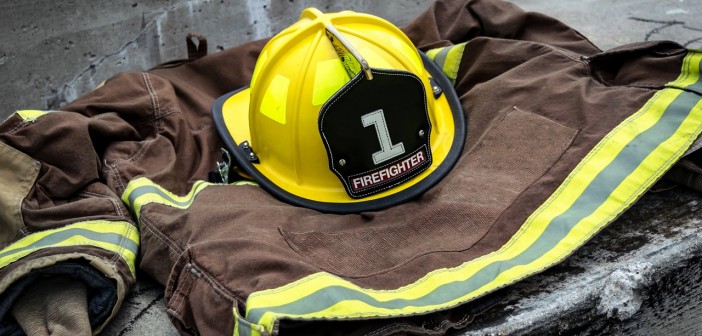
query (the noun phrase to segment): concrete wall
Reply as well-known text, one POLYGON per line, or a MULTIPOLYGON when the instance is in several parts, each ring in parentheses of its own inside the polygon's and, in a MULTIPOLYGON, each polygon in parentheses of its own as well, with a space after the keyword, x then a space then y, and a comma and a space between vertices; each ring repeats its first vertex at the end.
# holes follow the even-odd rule
POLYGON ((296 21, 302 9, 312 6, 325 11, 335 11, 346 9, 373 13, 400 25, 406 23, 428 5, 429 0, 372 1, 368 0, 339 1, 327 0, 140 0, 118 1, 95 0, 3 0, 0 4, 0 95, 0 121, 17 109, 56 109, 95 87, 104 80, 119 72, 130 70, 144 70, 162 62, 187 57, 185 38, 188 32, 200 32, 208 38, 210 53, 251 40, 270 36, 296 21))
MULTIPOLYGON (((274 34, 295 21, 302 9, 312 6, 328 11, 347 9, 372 13, 383 17, 399 25, 406 23, 429 4, 431 0, 343 0, 135 0, 123 1, 89 0, 3 0, 0 4, 0 99, 0 121, 17 109, 56 109, 93 88, 102 81, 121 71, 146 69, 166 61, 186 57, 185 37, 188 32, 199 32, 207 35, 210 52, 274 34)), ((555 16, 579 29, 604 49, 637 40, 652 39, 671 39, 702 49, 702 29, 699 23, 702 0, 620 1, 580 0, 514 0, 518 5, 555 16)))
MULTIPOLYGON (((402 26, 429 5, 430 0, 395 0, 391 1, 367 0, 141 0, 117 1, 95 0, 2 0, 0 7, 0 121, 17 109, 56 109, 86 92, 116 73, 129 70, 144 70, 162 62, 186 57, 185 37, 188 32, 201 32, 208 38, 210 53, 251 40, 270 36, 295 21, 302 9, 313 6, 325 11, 348 9, 376 14, 402 26)), ((702 49, 702 24, 697 24, 702 7, 702 0, 626 0, 612 1, 590 0, 514 0, 519 6, 553 15, 577 28, 604 49, 638 40, 651 39, 671 39, 702 49)))
POLYGON ((578 30, 603 50, 634 42, 652 40, 672 40, 690 48, 702 49, 702 0, 512 0, 512 2, 527 10, 540 12, 557 18, 578 30))

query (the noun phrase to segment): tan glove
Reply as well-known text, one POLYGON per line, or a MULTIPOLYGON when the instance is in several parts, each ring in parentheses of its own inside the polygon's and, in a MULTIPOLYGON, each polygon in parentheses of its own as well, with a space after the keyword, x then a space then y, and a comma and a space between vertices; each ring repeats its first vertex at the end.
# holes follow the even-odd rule
POLYGON ((87 292, 85 284, 81 281, 65 277, 57 276, 55 277, 41 277, 27 287, 14 304, 11 310, 12 314, 27 335, 38 336, 50 335, 55 336, 87 336, 92 334, 87 307, 87 292))

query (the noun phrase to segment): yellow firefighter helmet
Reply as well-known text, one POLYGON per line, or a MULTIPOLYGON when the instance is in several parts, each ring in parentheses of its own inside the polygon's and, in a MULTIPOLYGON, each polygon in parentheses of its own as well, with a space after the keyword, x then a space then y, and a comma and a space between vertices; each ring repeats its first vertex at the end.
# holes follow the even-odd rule
POLYGON ((441 70, 414 46, 407 36, 391 23, 375 16, 347 11, 325 14, 313 8, 302 11, 299 21, 273 37, 263 49, 257 61, 250 86, 230 93, 216 100, 212 109, 218 131, 241 168, 271 194, 286 202, 327 212, 344 213, 378 210, 416 197, 434 185, 449 172, 461 154, 466 130, 464 115, 452 86, 441 70))

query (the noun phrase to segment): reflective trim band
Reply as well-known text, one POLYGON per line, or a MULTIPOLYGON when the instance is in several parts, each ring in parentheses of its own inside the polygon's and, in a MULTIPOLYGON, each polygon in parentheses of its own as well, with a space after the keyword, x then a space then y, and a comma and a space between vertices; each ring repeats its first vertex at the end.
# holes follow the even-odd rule
POLYGON ((178 196, 170 192, 164 188, 156 184, 147 178, 142 177, 137 179, 130 181, 121 198, 128 208, 138 217, 140 217, 141 209, 144 205, 151 203, 155 203, 169 206, 181 209, 187 209, 192 203, 196 195, 206 187, 214 184, 203 181, 198 181, 194 183, 190 192, 184 196, 178 196))
POLYGON ((49 111, 33 110, 20 110, 15 112, 25 121, 33 121, 49 113, 49 111))
MULTIPOLYGON (((539 272, 562 261, 625 210, 671 167, 702 132, 702 96, 689 91, 669 88, 658 92, 638 111, 625 120, 602 139, 568 176, 561 185, 526 221, 512 238, 499 250, 453 268, 434 270, 415 282, 394 290, 373 290, 360 287, 346 280, 325 272, 314 274, 279 288, 252 293, 247 300, 246 320, 264 326, 270 332, 278 319, 289 318, 299 320, 394 317, 421 314, 454 307, 539 272)), ((690 52, 687 56, 680 75, 670 86, 684 87, 700 85, 700 65, 702 53, 690 52)), ((246 325, 238 324, 237 329, 247 329, 246 325)))
POLYGON ((259 184, 257 182, 245 180, 239 180, 241 181, 237 181, 230 183, 231 185, 244 186, 244 185, 257 186, 258 188, 259 184))
MULTIPOLYGON (((126 205, 138 219, 140 217, 141 209, 144 205, 151 203, 155 203, 182 209, 188 209, 193 202, 197 194, 208 186, 219 185, 224 184, 216 184, 203 181, 198 181, 194 183, 189 193, 184 196, 179 196, 174 194, 147 178, 143 177, 130 181, 121 198, 126 205)), ((240 186, 247 185, 258 186, 258 184, 250 181, 243 180, 234 182, 230 184, 240 186)))
POLYGON ((449 79, 452 85, 455 85, 459 68, 466 45, 466 42, 456 45, 428 50, 427 52, 427 56, 438 65, 449 79))
POLYGON ((74 246, 92 246, 113 252, 120 256, 128 266, 133 276, 135 276, 135 263, 139 247, 139 233, 135 226, 129 222, 117 221, 98 220, 75 223, 61 228, 36 232, 13 243, 0 251, 0 268, 3 268, 24 257, 34 252, 48 248, 74 246))

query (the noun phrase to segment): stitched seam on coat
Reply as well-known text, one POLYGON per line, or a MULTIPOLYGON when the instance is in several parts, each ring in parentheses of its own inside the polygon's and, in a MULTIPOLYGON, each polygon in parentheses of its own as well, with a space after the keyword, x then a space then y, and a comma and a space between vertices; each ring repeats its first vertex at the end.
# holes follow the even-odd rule
POLYGON ((114 177, 118 185, 118 193, 123 193, 126 188, 124 181, 119 173, 119 171, 117 168, 118 163, 126 162, 130 162, 141 159, 145 154, 147 150, 155 141, 154 139, 144 141, 142 146, 134 155, 127 159, 114 161, 110 164, 106 162, 105 164, 111 169, 114 177))
POLYGON ((151 96, 153 111, 156 118, 156 134, 162 133, 163 129, 163 121, 162 119, 163 113, 158 95, 155 90, 152 83, 150 75, 147 73, 141 73, 144 80, 145 84, 150 96, 151 96))
POLYGON ((11 135, 15 133, 26 126, 32 123, 35 119, 31 119, 27 120, 24 120, 22 121, 9 131, 8 134, 11 135))
POLYGON ((231 291, 208 272, 206 271, 193 260, 191 258, 190 264, 202 275, 202 279, 207 282, 212 291, 218 296, 228 301, 232 302, 232 298, 238 302, 243 306, 246 304, 246 301, 231 291))
POLYGON ((145 229, 151 232, 153 236, 160 240, 163 243, 173 252, 180 255, 185 251, 178 246, 178 245, 159 230, 155 227, 153 223, 147 217, 142 215, 140 218, 142 223, 141 228, 145 229))
POLYGON ((128 219, 132 219, 131 218, 130 216, 125 216, 125 214, 122 210, 121 205, 120 207, 121 201, 110 196, 93 192, 84 191, 80 193, 79 192, 79 196, 91 196, 95 197, 109 200, 112 204, 117 215, 121 217, 124 217, 128 219))
MULTIPOLYGON (((119 173, 118 164, 124 162, 131 162, 139 160, 144 157, 147 151, 155 141, 158 135, 164 131, 164 117, 173 113, 180 113, 179 107, 172 107, 164 110, 161 101, 153 85, 152 75, 145 72, 141 73, 144 85, 149 95, 152 106, 152 116, 149 122, 155 122, 153 125, 154 129, 153 134, 153 139, 146 140, 141 142, 142 147, 135 153, 127 159, 110 162, 105 161, 105 165, 109 168, 116 184, 118 193, 122 193, 126 190, 125 181, 119 173)), ((212 127, 211 125, 197 131, 203 131, 212 127)))
POLYGON ((146 88, 151 98, 153 111, 156 117, 160 117, 160 102, 157 95, 156 94, 149 76, 147 73, 142 73, 142 76, 144 80, 146 88))
POLYGON ((117 185, 118 193, 122 193, 125 189, 124 183, 117 169, 117 162, 111 163, 113 164, 108 164, 106 161, 105 164, 107 166, 117 185))
POLYGON ((185 266, 186 270, 184 270, 187 274, 185 275, 186 277, 185 281, 188 283, 183 285, 184 286, 180 286, 176 290, 178 294, 179 293, 177 300, 179 301, 178 304, 175 309, 176 311, 180 311, 180 307, 181 308, 184 301, 185 301, 185 297, 189 295, 192 288, 193 282, 194 284, 195 279, 193 279, 195 276, 189 272, 190 271, 186 269, 190 267, 191 266, 187 265, 185 266), (182 288, 185 287, 187 285, 187 289, 182 288))
POLYGON ((207 125, 195 130, 191 130, 190 133, 194 135, 196 135, 213 128, 213 126, 211 125, 207 125))

